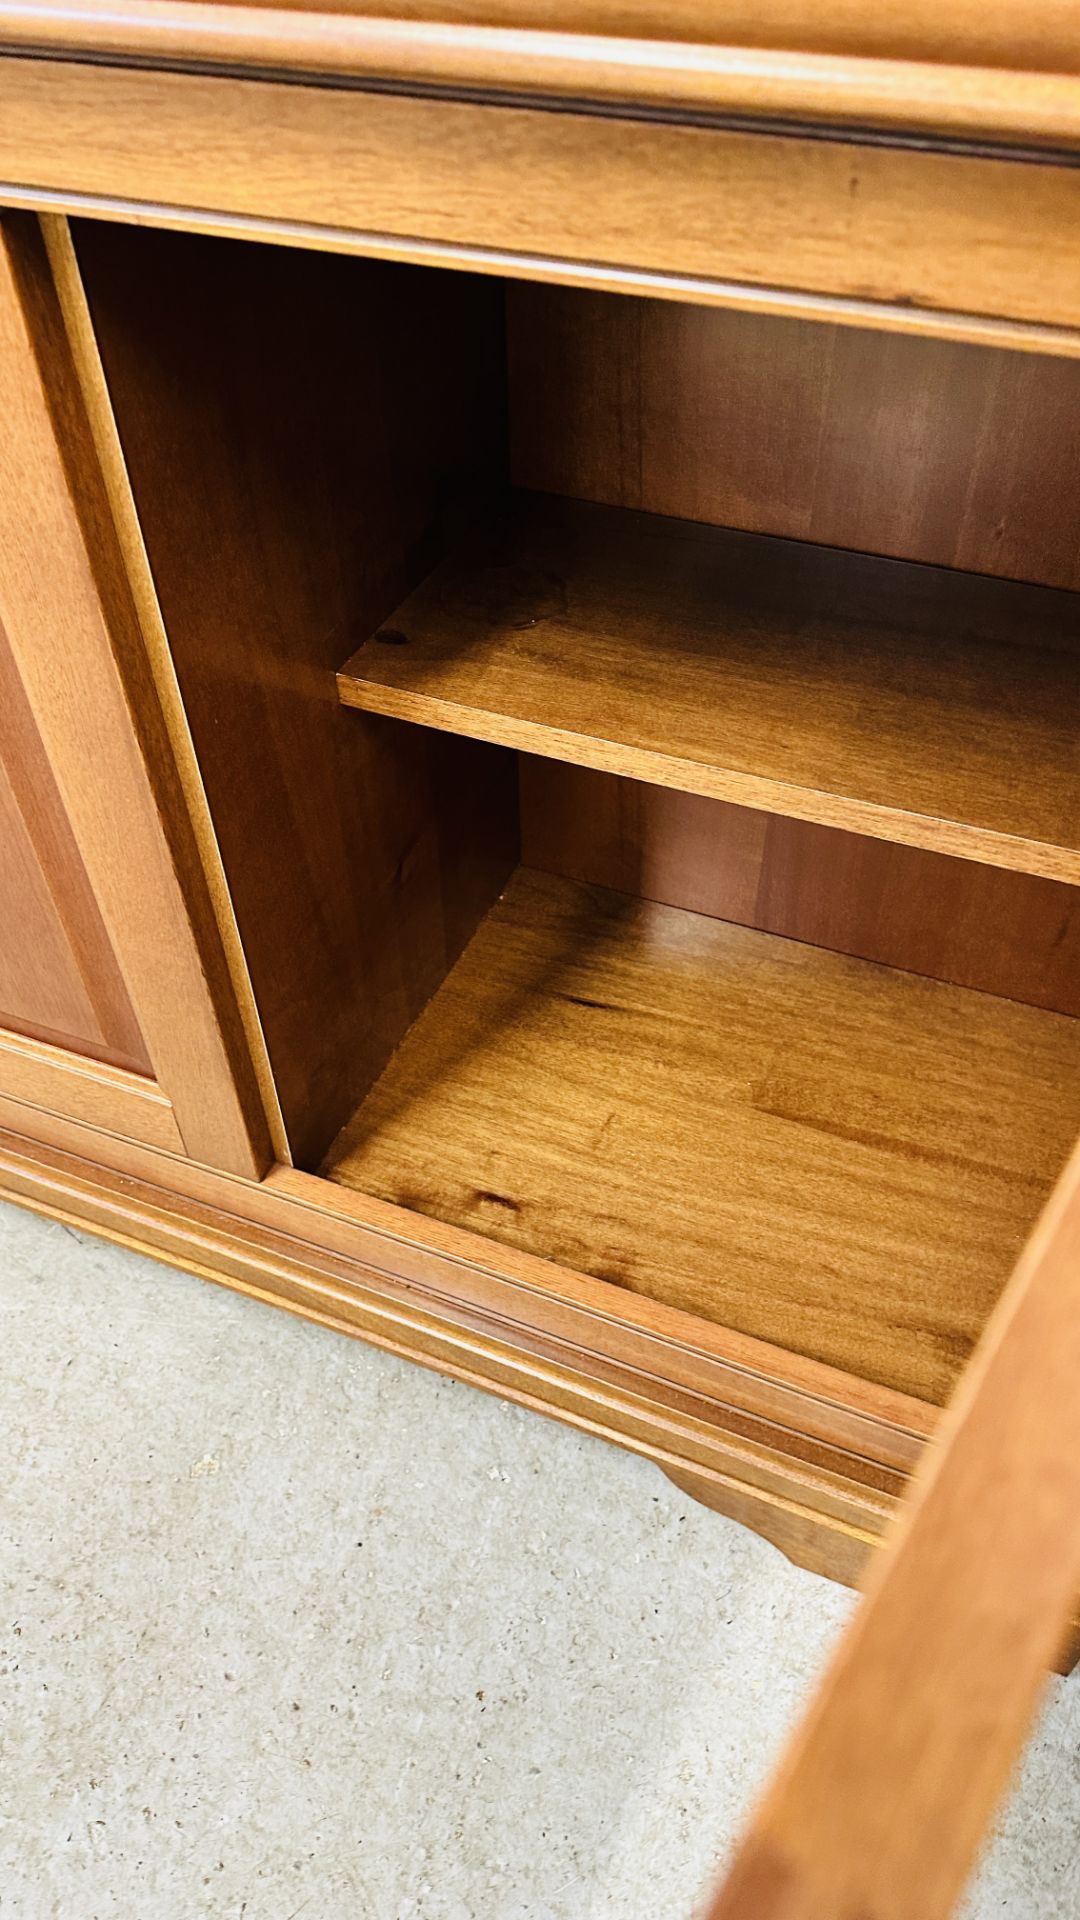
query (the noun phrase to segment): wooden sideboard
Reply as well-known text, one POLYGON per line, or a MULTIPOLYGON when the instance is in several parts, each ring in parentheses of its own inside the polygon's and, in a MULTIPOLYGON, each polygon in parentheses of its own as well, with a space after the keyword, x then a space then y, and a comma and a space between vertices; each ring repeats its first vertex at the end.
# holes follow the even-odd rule
POLYGON ((1080 1578, 1080 1417, 1072 1409, 1080 1319, 1080 548, 1080 66, 1066 0, 986 8, 680 0, 408 0, 367 7, 0 2, 0 1193, 619 1441, 813 1570, 871 1590, 715 1911, 760 1920, 948 1913, 1012 1763, 1049 1664, 1067 1665, 1080 1578))

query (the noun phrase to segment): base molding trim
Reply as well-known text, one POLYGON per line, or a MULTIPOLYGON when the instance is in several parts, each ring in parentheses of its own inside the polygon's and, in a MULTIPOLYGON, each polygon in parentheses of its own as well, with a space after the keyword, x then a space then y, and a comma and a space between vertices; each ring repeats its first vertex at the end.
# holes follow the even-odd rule
MULTIPOLYGON (((598 1347, 592 1358, 544 1328, 544 1303, 538 1295, 532 1349, 500 1340, 474 1309, 457 1317, 431 1310, 433 1301, 360 1260, 344 1258, 301 1236, 313 1213, 309 1203, 296 1202, 296 1237, 250 1218, 261 1202, 281 1221, 281 1196, 268 1185, 220 1178, 221 1199, 237 1196, 238 1205, 212 1204, 20 1136, 0 1131, 0 1198, 371 1344, 629 1449, 655 1463, 683 1492, 762 1535, 796 1564, 849 1586, 858 1586, 869 1559, 886 1534, 899 1497, 858 1480, 860 1463, 868 1481, 876 1478, 872 1462, 851 1457, 851 1478, 810 1463, 795 1450, 802 1437, 792 1433, 792 1450, 752 1443, 714 1422, 677 1411, 670 1383, 613 1366, 598 1347)), ((1080 1626, 1063 1649, 1057 1670, 1069 1672, 1080 1651, 1080 1626)), ((162 1172, 180 1164, 161 1155, 162 1172)), ((202 1185, 219 1179, 197 1170, 202 1185)))

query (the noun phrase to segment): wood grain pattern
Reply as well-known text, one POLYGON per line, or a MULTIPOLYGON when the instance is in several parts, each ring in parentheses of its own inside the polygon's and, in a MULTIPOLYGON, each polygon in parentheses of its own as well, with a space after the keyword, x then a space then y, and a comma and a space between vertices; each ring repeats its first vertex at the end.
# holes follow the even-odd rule
POLYGON ((679 21, 644 42, 611 31, 589 33, 578 19, 570 32, 544 16, 537 21, 439 17, 429 22, 421 10, 342 7, 207 4, 194 0, 127 0, 122 15, 106 0, 7 0, 0 17, 0 44, 77 58, 114 59, 234 72, 289 72, 341 81, 392 84, 404 89, 436 87, 468 96, 555 98, 689 114, 726 114, 937 133, 1067 147, 1080 144, 1080 82, 1070 62, 1062 71, 971 68, 942 62, 939 36, 933 61, 885 59, 786 45, 779 57, 757 33, 724 45, 722 18, 684 42, 664 37, 679 21))
POLYGON ((792 819, 527 755, 519 756, 522 862, 528 866, 705 914, 1062 1013, 1080 1015, 1080 889, 792 819))
POLYGON ((268 1145, 221 956, 152 688, 146 685, 141 637, 40 235, 34 222, 8 216, 0 225, 0 384, 4 393, 5 430, 0 447, 0 608, 16 672, 110 944, 115 951, 158 1083, 171 1103, 188 1151, 238 1172, 256 1176, 266 1164, 268 1145))
POLYGON ((710 1912, 710 1920, 821 1920, 821 1915, 873 1915, 875 1920, 943 1920, 952 1911, 990 1818, 1005 1790, 1044 1683, 1047 1662, 1062 1640, 1080 1581, 1080 1410, 1074 1388, 1080 1357, 1080 1156, 1077 1151, 1021 1261, 922 1471, 893 1546, 874 1571, 864 1606, 855 1616, 710 1912))
POLYGON ((965 333, 982 321, 1005 322, 1007 338, 1037 347, 1040 326, 1059 330, 1048 349, 1076 352, 1080 317, 1074 243, 1080 223, 1080 172, 1068 166, 824 140, 354 91, 4 57, 0 70, 0 200, 17 191, 95 196, 197 226, 221 217, 283 223, 296 242, 394 251, 395 242, 454 250, 482 248, 495 271, 608 272, 632 288, 639 275, 682 276, 681 296, 747 304, 755 296, 799 310, 827 310, 848 322, 965 333))
POLYGON ((584 1271, 937 1403, 947 1396, 1080 1123, 1080 1028, 1072 1021, 522 869, 333 1149, 324 1168, 329 1177, 584 1271))
POLYGON ((1080 880, 1080 687, 1075 646, 1077 602, 1070 596, 542 497, 525 497, 508 519, 435 570, 338 674, 341 697, 350 705, 707 796, 1051 878, 1080 880))
POLYGON ((506 288, 512 475, 522 486, 707 522, 1075 589, 1080 586, 1080 368, 1063 359, 656 301, 516 283, 506 288))
POLYGON ((374 626, 467 518, 503 458, 502 390, 490 371, 502 356, 500 291, 493 283, 200 240, 82 226, 74 237, 183 701, 217 836, 292 1151, 301 1163, 316 1162, 486 911, 517 856, 515 769, 507 755, 374 720, 356 729, 336 705, 334 678, 351 620, 374 626))

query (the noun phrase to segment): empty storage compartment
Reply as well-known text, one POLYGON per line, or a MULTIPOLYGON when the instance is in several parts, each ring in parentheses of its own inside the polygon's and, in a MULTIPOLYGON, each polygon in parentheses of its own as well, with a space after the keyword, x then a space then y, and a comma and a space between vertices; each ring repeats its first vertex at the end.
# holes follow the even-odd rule
POLYGON ((146 543, 295 1160, 327 1180, 407 1211, 400 1228, 422 1238, 421 1215, 558 1264, 931 1403, 947 1397, 1080 1126, 1080 644, 1080 366, 1064 360, 400 265, 81 223, 76 243, 146 543))

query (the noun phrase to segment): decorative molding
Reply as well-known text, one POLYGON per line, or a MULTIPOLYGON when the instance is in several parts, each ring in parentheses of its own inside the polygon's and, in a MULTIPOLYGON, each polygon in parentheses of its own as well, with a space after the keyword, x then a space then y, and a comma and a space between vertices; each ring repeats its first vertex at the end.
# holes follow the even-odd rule
POLYGON ((870 31, 823 34, 807 9, 788 9, 787 37, 778 44, 761 44, 762 28, 738 41, 739 21, 692 22, 684 8, 655 9, 649 34, 625 30, 624 10, 616 11, 614 30, 588 30, 589 19, 567 32, 559 9, 537 10, 539 23, 422 17, 428 9, 408 7, 407 16, 206 3, 196 0, 115 0, 7 0, 0 10, 0 47, 64 59, 131 63, 192 71, 282 76, 411 91, 439 90, 460 98, 525 99, 544 103, 690 116, 728 116, 1069 148, 1080 148, 1080 75, 1065 62, 1053 21, 1045 23, 1043 58, 1055 63, 1035 70, 1028 48, 1007 48, 1001 65, 987 37, 915 35, 889 43, 870 31))
MULTIPOLYGON (((886 1525, 936 1418, 934 1409, 632 1296, 611 1303, 604 1285, 337 1189, 324 1181, 280 1167, 259 1185, 120 1143, 71 1122, 52 1121, 52 1141, 77 1142, 110 1167, 10 1132, 0 1136, 0 1194, 467 1380, 648 1455, 698 1497, 755 1527, 802 1564, 850 1583, 886 1525)), ((0 1101, 0 1124, 23 1125, 16 1103, 0 1101)))
POLYGON ((39 1125, 48 1128, 50 1114, 58 1111, 119 1136, 181 1154, 185 1148, 171 1104, 156 1083, 137 1074, 7 1030, 0 1030, 0 1084, 5 1095, 41 1112, 38 1120, 29 1111, 26 1116, 27 1131, 34 1133, 39 1125))

